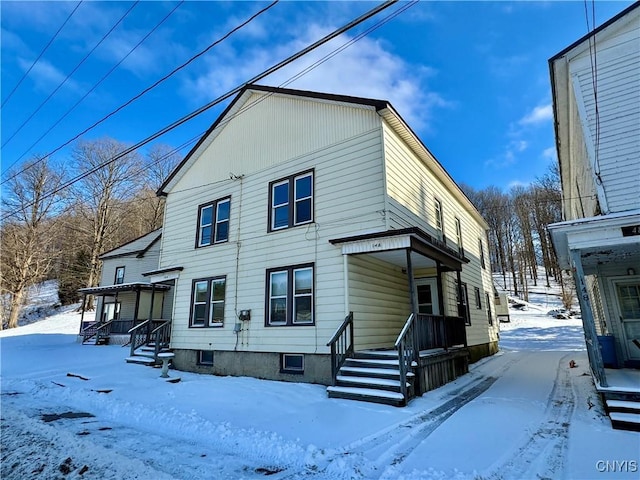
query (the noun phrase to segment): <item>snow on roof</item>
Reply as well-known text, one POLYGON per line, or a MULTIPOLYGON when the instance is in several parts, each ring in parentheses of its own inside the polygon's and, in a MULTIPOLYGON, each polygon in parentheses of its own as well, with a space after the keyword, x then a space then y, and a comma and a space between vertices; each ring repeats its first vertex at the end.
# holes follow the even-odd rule
POLYGON ((136 254, 136 256, 142 257, 150 247, 160 239, 162 232, 162 228, 160 228, 135 239, 100 255, 100 259, 104 260, 105 259, 136 254))

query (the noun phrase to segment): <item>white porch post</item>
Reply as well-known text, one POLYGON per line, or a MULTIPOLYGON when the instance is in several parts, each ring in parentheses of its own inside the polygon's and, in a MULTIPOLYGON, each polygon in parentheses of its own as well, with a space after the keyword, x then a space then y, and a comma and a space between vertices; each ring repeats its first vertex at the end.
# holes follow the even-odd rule
POLYGON ((571 250, 570 255, 579 302, 581 309, 581 313, 585 338, 590 364, 593 372, 603 388, 608 386, 604 369, 604 366, 597 337, 597 333, 595 327, 595 322, 585 282, 580 252, 579 250, 571 250))

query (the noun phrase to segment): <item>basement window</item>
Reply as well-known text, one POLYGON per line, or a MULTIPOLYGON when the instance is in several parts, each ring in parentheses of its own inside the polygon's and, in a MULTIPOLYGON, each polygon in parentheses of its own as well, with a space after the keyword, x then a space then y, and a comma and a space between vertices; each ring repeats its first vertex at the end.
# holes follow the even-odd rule
POLYGON ((213 351, 205 350, 199 350, 198 353, 198 358, 197 365, 213 366, 214 362, 214 353, 213 351))
POLYGON ((304 374, 304 354, 281 354, 281 368, 280 372, 283 373, 304 374))

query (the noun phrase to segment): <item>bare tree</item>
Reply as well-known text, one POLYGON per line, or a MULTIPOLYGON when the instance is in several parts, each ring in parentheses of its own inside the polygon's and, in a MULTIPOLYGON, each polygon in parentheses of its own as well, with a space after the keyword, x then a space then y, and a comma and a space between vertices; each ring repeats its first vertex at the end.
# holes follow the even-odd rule
MULTIPOLYGON (((94 286, 98 283, 101 266, 99 257, 102 252, 136 236, 127 230, 124 220, 124 206, 133 199, 139 190, 143 171, 142 159, 136 152, 121 156, 121 152, 126 149, 126 145, 109 138, 104 138, 99 140, 78 142, 73 151, 74 167, 79 174, 88 173, 83 179, 74 185, 75 209, 84 221, 79 224, 83 228, 88 252, 89 272, 86 286, 94 286)), ((93 309, 93 300, 90 296, 84 308, 93 309)))
POLYGON ((142 174, 142 186, 134 198, 129 202, 127 215, 132 229, 136 230, 139 236, 162 226, 164 211, 164 197, 157 196, 156 192, 180 160, 179 156, 172 147, 161 144, 155 144, 148 152, 144 161, 144 170, 142 174))
POLYGON ((52 250, 57 224, 54 214, 61 195, 56 192, 62 183, 63 175, 51 167, 49 158, 33 160, 22 166, 21 173, 9 180, 2 203, 7 215, 1 229, 2 236, 0 289, 3 295, 8 295, 9 299, 8 303, 7 328, 17 327, 20 313, 26 300, 28 287, 44 279, 49 272, 55 255, 52 250))

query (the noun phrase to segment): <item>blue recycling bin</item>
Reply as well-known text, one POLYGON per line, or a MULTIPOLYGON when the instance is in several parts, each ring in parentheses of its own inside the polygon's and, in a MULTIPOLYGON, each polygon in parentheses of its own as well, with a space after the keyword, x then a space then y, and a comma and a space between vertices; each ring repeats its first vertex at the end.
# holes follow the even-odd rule
POLYGON ((600 348, 603 361, 605 367, 612 368, 617 368, 617 359, 615 347, 615 337, 611 335, 607 335, 603 336, 598 336, 598 341, 600 348))

